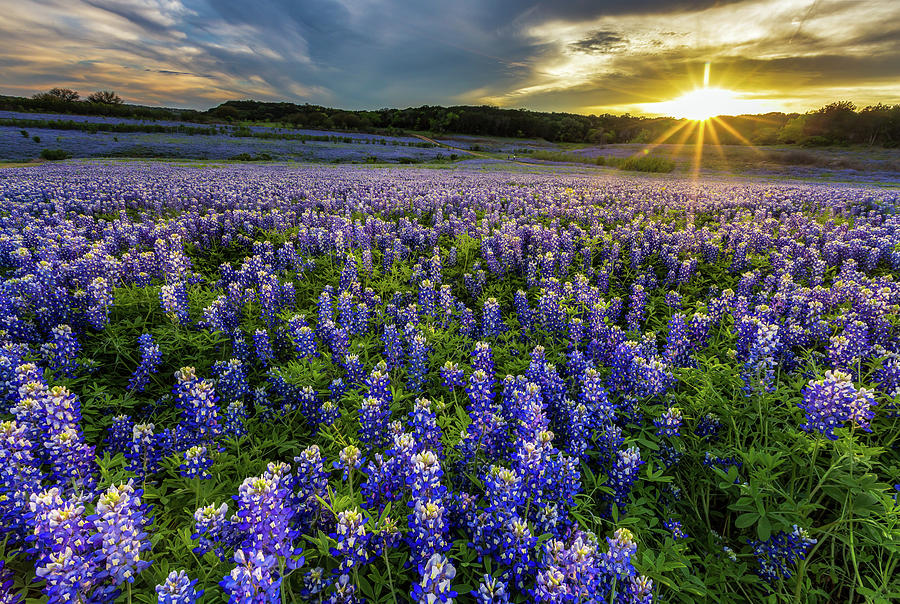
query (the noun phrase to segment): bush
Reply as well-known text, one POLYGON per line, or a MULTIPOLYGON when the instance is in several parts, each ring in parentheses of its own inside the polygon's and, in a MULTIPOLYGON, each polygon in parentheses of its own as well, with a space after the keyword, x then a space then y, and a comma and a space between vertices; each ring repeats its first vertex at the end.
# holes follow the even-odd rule
POLYGON ((667 173, 673 171, 675 167, 675 163, 662 157, 648 156, 629 157, 621 161, 617 167, 621 170, 626 170, 644 172, 667 173))
POLYGON ((33 136, 32 139, 35 143, 40 143, 41 139, 39 136, 33 136))
POLYGON ((71 154, 64 150, 60 149, 43 149, 40 154, 40 157, 45 160, 52 161, 62 160, 70 158, 71 154))

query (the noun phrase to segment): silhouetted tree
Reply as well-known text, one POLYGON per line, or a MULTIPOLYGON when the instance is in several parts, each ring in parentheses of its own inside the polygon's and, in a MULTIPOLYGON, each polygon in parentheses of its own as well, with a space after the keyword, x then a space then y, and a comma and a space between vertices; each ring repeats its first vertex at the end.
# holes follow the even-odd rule
POLYGON ((36 94, 32 97, 37 100, 41 100, 65 102, 73 102, 78 100, 80 95, 77 91, 66 88, 53 88, 46 92, 36 94))
POLYGON ((97 103, 115 105, 123 104, 123 100, 114 92, 109 90, 100 90, 102 91, 97 91, 91 94, 87 97, 87 101, 93 103, 97 103))

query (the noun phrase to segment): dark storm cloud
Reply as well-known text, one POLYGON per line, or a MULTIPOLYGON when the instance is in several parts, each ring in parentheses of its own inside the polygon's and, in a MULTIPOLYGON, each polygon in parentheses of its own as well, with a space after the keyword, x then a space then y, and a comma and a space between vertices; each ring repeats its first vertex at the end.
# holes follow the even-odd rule
POLYGON ((4 66, 3 92, 27 95, 53 84, 115 89, 129 100, 206 107, 231 97, 320 103, 352 108, 486 102, 513 106, 584 111, 607 107, 628 107, 669 97, 697 78, 705 61, 712 61, 719 83, 794 101, 854 86, 874 99, 900 93, 890 80, 900 81, 899 7, 889 0, 867 2, 819 1, 811 10, 811 0, 702 1, 698 0, 572 1, 543 2, 460 0, 448 3, 371 0, 21 0, 0 15, 0 65, 4 66))
POLYGON ((627 40, 615 32, 607 31, 595 31, 588 37, 570 44, 571 48, 578 51, 591 54, 602 53, 624 48, 627 44, 627 40))

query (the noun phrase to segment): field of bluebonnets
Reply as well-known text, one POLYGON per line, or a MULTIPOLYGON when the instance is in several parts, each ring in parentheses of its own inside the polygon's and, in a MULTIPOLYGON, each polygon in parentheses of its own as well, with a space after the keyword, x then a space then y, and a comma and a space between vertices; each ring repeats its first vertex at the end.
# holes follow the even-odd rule
POLYGON ((406 169, 75 163, 0 170, 0 520, 0 602, 378 602, 891 602, 900 595, 900 470, 899 192, 842 186, 689 181, 665 178, 406 169))

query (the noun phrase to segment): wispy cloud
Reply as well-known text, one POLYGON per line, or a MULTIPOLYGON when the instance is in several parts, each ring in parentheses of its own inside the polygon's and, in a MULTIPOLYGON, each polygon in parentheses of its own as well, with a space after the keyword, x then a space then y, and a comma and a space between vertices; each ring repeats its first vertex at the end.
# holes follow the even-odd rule
POLYGON ((81 90, 114 89, 129 101, 203 107, 234 97, 321 103, 356 108, 463 102, 591 112, 630 109, 676 96, 699 81, 705 61, 713 62, 713 83, 801 110, 835 98, 847 98, 862 103, 900 100, 900 4, 890 0, 851 1, 805 0, 633 0, 629 2, 564 0, 545 2, 458 0, 440 5, 386 0, 22 0, 7 3, 0 15, 0 91, 26 95, 60 84, 81 90))

